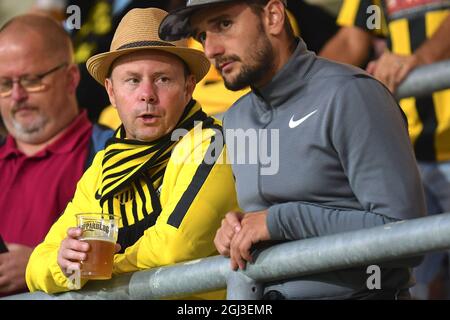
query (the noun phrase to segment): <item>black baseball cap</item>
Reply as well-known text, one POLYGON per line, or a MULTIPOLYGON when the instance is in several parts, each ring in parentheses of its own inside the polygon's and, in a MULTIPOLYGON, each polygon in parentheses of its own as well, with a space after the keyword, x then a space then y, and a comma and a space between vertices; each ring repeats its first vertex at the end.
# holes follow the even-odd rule
MULTIPOLYGON (((193 13, 198 10, 204 8, 214 5, 232 2, 242 1, 244 0, 188 0, 185 6, 171 12, 163 19, 160 25, 159 30, 159 36, 162 40, 169 41, 174 41, 191 36, 192 32, 189 20, 193 13)), ((286 6, 287 0, 281 0, 286 6)))

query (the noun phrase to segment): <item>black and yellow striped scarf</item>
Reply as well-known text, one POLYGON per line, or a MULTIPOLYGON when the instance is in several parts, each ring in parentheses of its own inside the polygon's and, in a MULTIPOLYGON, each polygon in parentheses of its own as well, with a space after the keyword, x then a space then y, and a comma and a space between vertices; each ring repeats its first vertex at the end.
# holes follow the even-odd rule
MULTIPOLYGON (((125 130, 122 124, 108 143, 102 164, 102 178, 100 187, 96 195, 104 212, 121 216, 123 226, 119 231, 119 242, 123 250, 138 240, 146 229, 154 224, 161 211, 161 204, 156 190, 161 186, 165 170, 173 149, 178 141, 171 141, 171 133, 151 142, 138 141, 125 138, 125 130), (132 216, 135 221, 127 221, 132 216)), ((201 109, 199 104, 192 100, 186 107, 175 129, 183 129, 190 131, 198 121, 204 122, 208 117, 201 109)))

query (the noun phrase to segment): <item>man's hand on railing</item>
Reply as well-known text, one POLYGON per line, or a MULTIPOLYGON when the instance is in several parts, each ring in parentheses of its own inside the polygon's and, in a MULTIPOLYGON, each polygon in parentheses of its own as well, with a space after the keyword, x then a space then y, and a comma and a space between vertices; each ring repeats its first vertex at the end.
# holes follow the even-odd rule
POLYGON ((398 87, 411 71, 424 63, 418 55, 405 56, 396 54, 389 52, 385 52, 379 59, 371 62, 367 65, 367 72, 369 73, 386 85, 390 91, 394 94, 398 87))
POLYGON ((265 209, 264 211, 253 212, 244 214, 240 212, 229 212, 222 221, 222 225, 217 232, 214 242, 219 253, 225 256, 230 256, 230 262, 232 270, 237 270, 237 268, 244 270, 246 266, 246 262, 252 262, 252 257, 250 251, 253 245, 261 241, 270 240, 270 236, 267 228, 266 219, 268 213, 265 209))
POLYGON ((240 212, 236 212, 228 212, 225 217, 222 221, 221 226, 217 231, 214 241, 216 248, 221 255, 228 257, 230 256, 230 250, 231 242, 235 234, 241 230, 241 221, 244 215, 244 214, 240 212))

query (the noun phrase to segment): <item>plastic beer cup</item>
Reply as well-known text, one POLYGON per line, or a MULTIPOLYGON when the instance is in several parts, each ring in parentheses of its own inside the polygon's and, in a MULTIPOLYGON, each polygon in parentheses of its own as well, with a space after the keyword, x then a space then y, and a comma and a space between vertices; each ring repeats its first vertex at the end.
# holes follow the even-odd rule
POLYGON ((115 250, 115 243, 117 242, 119 217, 104 213, 81 213, 76 215, 77 219, 77 226, 82 229, 82 234, 79 239, 80 240, 89 243, 90 248, 89 249, 86 260, 81 261, 81 278, 88 279, 110 279, 112 275, 113 265, 113 261, 115 250))

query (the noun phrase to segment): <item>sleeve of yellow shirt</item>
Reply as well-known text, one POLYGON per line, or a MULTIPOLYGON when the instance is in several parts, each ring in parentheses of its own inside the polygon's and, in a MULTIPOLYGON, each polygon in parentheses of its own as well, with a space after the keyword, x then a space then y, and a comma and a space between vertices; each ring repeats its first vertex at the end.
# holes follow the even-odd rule
POLYGON ((221 134, 215 135, 212 129, 201 129, 195 128, 181 140, 174 150, 166 170, 160 196, 162 211, 155 225, 146 230, 141 238, 133 245, 127 248, 123 254, 116 254, 114 264, 114 273, 128 272, 162 266, 217 254, 213 241, 216 231, 219 227, 222 219, 227 212, 238 209, 233 175, 229 164, 225 164, 226 154, 221 134))
MULTIPOLYGON (((35 248, 29 260, 26 271, 26 280, 28 288, 31 292, 39 290, 49 293, 55 293, 69 290, 69 281, 62 271, 57 263, 57 257, 59 248, 62 240, 66 237, 67 229, 76 226, 76 221, 75 214, 85 212, 101 212, 101 208, 94 196, 98 178, 100 177, 101 162, 103 158, 103 151, 101 151, 95 157, 92 165, 84 174, 78 183, 76 191, 73 199, 66 208, 63 214, 51 228, 44 241, 35 248)), ((82 281, 82 286, 86 281, 82 281)))

